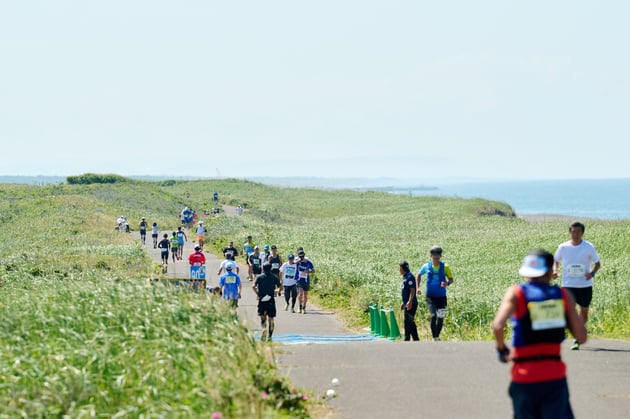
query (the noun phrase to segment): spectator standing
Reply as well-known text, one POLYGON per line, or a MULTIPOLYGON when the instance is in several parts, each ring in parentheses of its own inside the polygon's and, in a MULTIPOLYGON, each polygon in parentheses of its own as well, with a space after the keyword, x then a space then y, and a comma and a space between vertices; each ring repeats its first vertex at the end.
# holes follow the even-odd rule
POLYGON ((417 282, 418 294, 421 282, 422 275, 427 275, 425 295, 426 301, 430 314, 430 324, 432 335, 434 341, 439 341, 444 319, 446 315, 447 300, 446 291, 446 287, 453 284, 453 277, 451 269, 449 265, 441 261, 443 249, 439 246, 433 246, 430 250, 430 254, 431 260, 422 266, 417 276, 417 282))
POLYGON ((506 363, 511 360, 513 362, 509 392, 512 401, 514 418, 573 418, 566 376, 566 366, 561 359, 561 343, 565 337, 565 328, 569 328, 578 343, 584 343, 588 337, 584 324, 574 308, 575 303, 571 294, 567 290, 551 284, 554 255, 542 249, 530 252, 525 258, 518 274, 527 278, 527 282, 510 287, 506 292, 492 324, 492 329, 496 342, 499 361, 506 363), (505 343, 505 327, 510 317, 513 329, 512 352, 505 343))
MULTIPOLYGON (((554 264, 552 278, 559 278, 558 269, 562 265, 562 286, 570 291, 579 308, 579 314, 584 324, 588 322, 588 314, 590 305, 592 300, 593 286, 593 280, 597 272, 601 266, 599 256, 593 244, 583 239, 585 228, 584 224, 576 221, 570 225, 569 230, 571 239, 559 245, 554 256, 554 264)), ((572 350, 579 350, 580 344, 576 338, 571 347, 572 350)))
POLYGON ((402 287, 401 285, 402 301, 401 308, 404 312, 404 331, 405 335, 404 340, 409 342, 412 338, 415 342, 419 340, 415 318, 418 306, 418 301, 416 295, 416 279, 411 272, 407 261, 402 261, 399 265, 399 271, 402 276, 402 287))

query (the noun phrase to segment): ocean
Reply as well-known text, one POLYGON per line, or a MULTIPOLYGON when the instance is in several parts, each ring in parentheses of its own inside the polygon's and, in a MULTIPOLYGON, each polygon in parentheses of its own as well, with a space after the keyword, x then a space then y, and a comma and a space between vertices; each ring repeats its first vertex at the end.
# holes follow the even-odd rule
POLYGON ((625 220, 630 219, 630 178, 626 179, 580 180, 550 180, 489 182, 443 184, 433 188, 421 187, 396 188, 393 192, 398 193, 408 193, 414 195, 431 195, 470 198, 476 197, 505 202, 509 204, 518 215, 538 214, 571 216, 577 219, 585 219, 592 218, 596 219, 625 220))

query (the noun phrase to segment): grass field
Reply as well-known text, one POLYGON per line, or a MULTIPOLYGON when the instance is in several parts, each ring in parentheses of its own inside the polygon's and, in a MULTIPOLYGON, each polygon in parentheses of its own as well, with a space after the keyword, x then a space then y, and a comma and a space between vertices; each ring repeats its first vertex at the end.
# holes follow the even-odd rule
MULTIPOLYGON (((516 272, 525 253, 540 246, 553 252, 558 244, 568 239, 567 221, 530 223, 515 216, 507 204, 483 200, 395 195, 378 192, 333 191, 274 187, 246 181, 229 179, 196 181, 132 182, 109 184, 36 186, 0 185, 0 311, 4 320, 0 328, 0 416, 92 416, 94 412, 109 416, 128 417, 169 415, 190 416, 220 412, 225 416, 284 417, 307 416, 308 405, 300 392, 279 378, 272 358, 229 313, 228 309, 208 296, 181 292, 175 288, 147 285, 147 279, 157 276, 156 266, 130 236, 113 231, 116 217, 124 213, 134 229, 141 216, 169 231, 179 224, 179 210, 186 204, 199 212, 213 207, 212 192, 218 191, 221 204, 245 206, 244 216, 213 215, 205 218, 211 247, 217 252, 230 240, 241 245, 249 233, 257 244, 275 244, 284 256, 302 245, 317 268, 312 295, 322 306, 336 310, 351 328, 369 326, 368 304, 372 302, 398 308, 400 301, 399 261, 408 260, 414 272, 428 260, 428 249, 436 243, 444 247, 444 258, 453 268, 456 283, 449 288, 449 311, 442 337, 449 340, 490 339, 489 325, 506 287, 521 281, 516 272)), ((630 221, 587 221, 586 239, 596 244, 603 266, 596 279, 589 331, 591 336, 630 339, 630 325, 627 253, 630 221)), ((421 303, 419 321, 421 332, 428 336, 428 314, 421 303)))

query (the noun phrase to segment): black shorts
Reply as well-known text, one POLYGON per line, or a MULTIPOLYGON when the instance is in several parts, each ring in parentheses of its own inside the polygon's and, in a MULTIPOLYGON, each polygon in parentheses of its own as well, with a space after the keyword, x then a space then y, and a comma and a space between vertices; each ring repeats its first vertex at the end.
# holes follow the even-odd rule
POLYGON ((310 289, 310 282, 305 280, 298 280, 297 285, 298 289, 302 289, 304 291, 309 291, 310 289))
POLYGON ((565 287, 573 296, 577 304, 581 307, 589 307, 592 300, 592 287, 578 288, 573 288, 565 287))
POLYGON ((276 316, 276 309, 275 300, 276 299, 272 298, 268 301, 264 301, 264 302, 259 300, 258 305, 258 314, 259 316, 266 315, 271 318, 275 318, 276 316))

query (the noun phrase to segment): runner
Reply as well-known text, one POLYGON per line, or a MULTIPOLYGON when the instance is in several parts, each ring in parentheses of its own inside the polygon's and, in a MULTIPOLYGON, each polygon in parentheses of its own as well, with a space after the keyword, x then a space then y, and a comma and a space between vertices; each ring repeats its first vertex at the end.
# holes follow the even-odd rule
POLYGON ((197 244, 194 248, 194 252, 190 253, 188 257, 189 264, 192 266, 200 266, 205 265, 206 260, 205 256, 202 251, 201 247, 197 244))
POLYGON ((431 260, 421 267, 417 276, 417 293, 421 294, 420 287, 422 275, 427 275, 425 296, 427 307, 430 313, 430 324, 433 340, 438 342, 443 325, 443 321, 447 313, 446 309, 447 305, 446 287, 453 284, 453 276, 450 266, 442 261, 442 248, 439 246, 433 246, 430 250, 430 254, 431 260))
POLYGON ((310 288, 310 277, 315 271, 313 263, 306 256, 304 250, 300 250, 298 253, 297 267, 298 271, 298 284, 297 282, 298 291, 299 309, 301 314, 305 314, 306 305, 308 298, 308 292, 310 288))
POLYGON ((241 297, 241 280, 238 274, 233 272, 233 266, 229 263, 225 268, 225 274, 222 275, 219 280, 219 287, 221 287, 223 298, 229 301, 230 304, 235 310, 238 306, 238 301, 241 297))
POLYGON ((200 221, 198 224, 197 231, 197 240, 199 245, 202 250, 204 245, 205 240, 206 230, 203 224, 204 223, 200 221))
POLYGON ((279 270, 280 272, 280 278, 283 283, 285 302, 284 310, 287 311, 289 307, 289 303, 291 300, 291 312, 295 314, 295 304, 298 296, 297 283, 297 265, 295 262, 293 254, 287 255, 288 261, 282 264, 279 270))
POLYGON ((159 229, 159 228, 156 222, 153 222, 152 227, 152 234, 153 244, 153 248, 157 248, 159 229))
POLYGON ((179 250, 179 240, 177 236, 177 235, 176 231, 172 232, 172 237, 170 238, 171 244, 171 251, 173 262, 175 263, 178 258, 179 250))
POLYGON ((148 223, 146 222, 144 217, 142 217, 140 222, 139 225, 139 229, 141 241, 141 242, 144 246, 146 242, 146 235, 148 223))
POLYGON ((270 263, 272 267, 271 270, 272 273, 280 278, 280 267, 282 264, 282 259, 280 255, 279 255, 277 251, 277 247, 273 244, 270 249, 271 249, 271 253, 267 256, 267 260, 266 261, 270 263))
POLYGON ((180 261, 183 257, 183 250, 185 242, 187 242, 187 236, 181 226, 178 226, 177 234, 179 247, 178 248, 178 252, 177 256, 180 261))
POLYGON ((171 242, 170 241, 167 233, 164 233, 163 238, 158 244, 157 247, 161 249, 162 271, 164 273, 166 272, 168 264, 169 252, 171 242))
POLYGON ((262 273, 262 261, 260 255, 258 246, 254 246, 254 252, 249 255, 248 260, 249 270, 252 275, 249 281, 252 281, 255 276, 262 273))
POLYGON ((233 241, 229 241, 229 244, 223 249, 223 253, 225 257, 226 253, 232 253, 233 259, 235 259, 238 255, 239 254, 237 249, 234 247, 234 243, 233 241))
POLYGON ((249 261, 249 257, 254 251, 255 244, 252 239, 251 235, 247 237, 247 241, 243 244, 243 254, 246 260, 246 261, 248 268, 248 277, 249 281, 252 281, 253 277, 252 269, 250 264, 249 261))
POLYGON ((584 343, 588 336, 583 322, 574 309, 575 303, 571 294, 567 290, 551 284, 554 255, 541 249, 530 252, 525 258, 518 274, 527 278, 527 282, 510 287, 505 294, 492 325, 492 329, 496 342, 499 361, 505 363, 512 360, 511 381, 509 388, 515 418, 573 418, 566 376, 566 366, 561 359, 561 343, 565 337, 565 326, 569 329, 579 343, 584 343), (506 344, 504 338, 506 324, 510 316, 513 325, 512 352, 506 344))
POLYGON ((274 319, 276 316, 275 296, 276 290, 281 287, 280 281, 275 275, 271 274, 271 265, 267 263, 263 265, 263 274, 257 276, 255 281, 252 287, 258 298, 258 314, 261 319, 262 334, 261 341, 271 340, 275 326, 274 319))
POLYGON ((227 272, 227 267, 229 266, 231 267, 231 271, 237 274, 239 274, 239 269, 238 264, 234 261, 233 254, 230 252, 226 252, 225 255, 226 259, 221 262, 218 272, 217 273, 218 277, 227 272))
MULTIPOLYGON (((576 302, 579 307, 579 314, 585 325, 588 320, 589 307, 592 300, 593 286, 593 282, 595 275, 601 266, 599 256, 593 244, 583 239, 585 228, 584 224, 576 221, 571 224, 569 229, 571 240, 565 242, 559 245, 554 256, 554 266, 552 278, 558 278, 558 269, 562 264, 562 286, 570 291, 576 302)), ((570 349, 575 350, 579 350, 581 344, 575 339, 570 349)))

